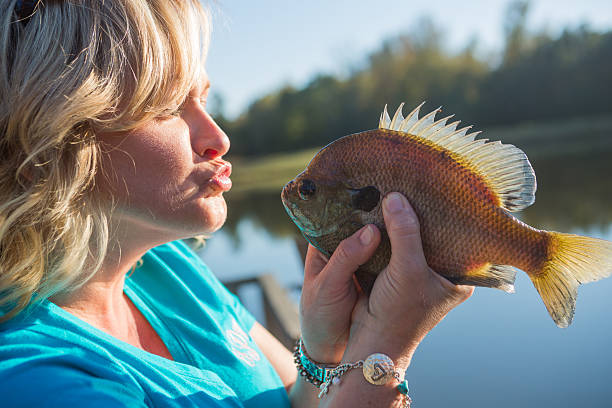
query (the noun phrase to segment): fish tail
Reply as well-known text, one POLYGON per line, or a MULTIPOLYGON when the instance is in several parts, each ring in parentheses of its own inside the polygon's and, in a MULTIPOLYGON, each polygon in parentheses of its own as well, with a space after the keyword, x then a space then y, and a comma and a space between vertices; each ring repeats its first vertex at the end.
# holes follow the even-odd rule
POLYGON ((580 284, 595 281, 609 276, 612 272, 612 242, 605 240, 555 232, 549 232, 549 244, 546 258, 540 270, 529 273, 530 278, 538 291, 550 315, 558 326, 564 328, 571 324, 574 313, 577 294, 577 289, 580 284))

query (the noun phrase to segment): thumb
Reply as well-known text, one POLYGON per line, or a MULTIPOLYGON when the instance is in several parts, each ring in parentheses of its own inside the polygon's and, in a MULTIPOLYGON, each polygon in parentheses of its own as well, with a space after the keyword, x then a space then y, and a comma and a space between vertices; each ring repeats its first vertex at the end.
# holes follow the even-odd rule
POLYGON ((395 192, 391 192, 385 197, 383 203, 383 214, 386 228, 391 244, 391 258, 389 264, 390 269, 395 270, 406 269, 417 273, 428 269, 422 246, 419 221, 416 214, 404 196, 395 192))
POLYGON ((353 285, 353 275, 360 265, 364 264, 374 253, 380 241, 380 231, 374 225, 370 224, 365 226, 352 235, 341 242, 336 249, 330 258, 326 266, 320 273, 320 279, 324 280, 329 289, 333 291, 334 288, 340 289, 348 284, 353 285))
POLYGON ((393 192, 388 194, 383 201, 383 214, 387 231, 391 244, 392 253, 388 269, 390 274, 395 274, 393 280, 397 282, 399 276, 420 278, 434 277, 445 296, 449 296, 457 305, 470 297, 474 290, 472 286, 455 285, 440 275, 436 273, 428 266, 423 250, 418 217, 406 198, 401 194, 393 192))

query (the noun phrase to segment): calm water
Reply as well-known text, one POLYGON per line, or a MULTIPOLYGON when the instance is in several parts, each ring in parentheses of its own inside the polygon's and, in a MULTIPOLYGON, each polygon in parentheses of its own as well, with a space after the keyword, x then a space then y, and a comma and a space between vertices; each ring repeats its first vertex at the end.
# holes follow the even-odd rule
MULTIPOLYGON (((455 310, 429 334, 418 349, 407 374, 415 407, 612 407, 612 290, 612 278, 580 287, 574 323, 567 329, 558 329, 550 318, 535 289, 526 275, 520 272, 517 276, 515 295, 479 287, 472 298, 455 310)), ((282 284, 292 289, 301 284, 302 266, 294 241, 297 231, 284 212, 278 193, 238 197, 228 197, 230 213, 227 225, 209 240, 201 255, 222 280, 232 280, 267 272, 274 273, 282 284)), ((532 160, 538 179, 537 203, 520 215, 524 221, 537 227, 575 233, 612 240, 612 152, 593 152, 583 157, 567 157, 532 160)), ((245 304, 257 315, 261 317, 256 290, 244 292, 245 304)), ((300 291, 291 289, 296 302, 300 291)))

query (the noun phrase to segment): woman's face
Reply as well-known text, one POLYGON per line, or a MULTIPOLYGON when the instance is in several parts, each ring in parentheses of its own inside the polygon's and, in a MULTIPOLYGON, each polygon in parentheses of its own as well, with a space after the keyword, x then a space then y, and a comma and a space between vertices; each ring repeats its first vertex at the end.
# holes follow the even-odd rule
POLYGON ((228 137, 217 125, 206 111, 205 106, 209 83, 207 77, 191 91, 181 108, 175 115, 158 118, 144 124, 137 129, 126 132, 98 134, 104 152, 100 172, 104 177, 98 177, 98 183, 114 196, 116 204, 112 218, 119 222, 120 229, 140 238, 148 238, 161 242, 212 232, 220 228, 226 219, 226 204, 222 194, 231 188, 231 165, 220 158, 228 151, 230 144, 228 137))

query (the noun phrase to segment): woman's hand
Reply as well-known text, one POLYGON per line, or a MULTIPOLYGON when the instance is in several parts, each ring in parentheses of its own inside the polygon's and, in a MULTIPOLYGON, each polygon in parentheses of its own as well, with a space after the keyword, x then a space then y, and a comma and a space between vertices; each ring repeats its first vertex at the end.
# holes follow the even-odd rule
POLYGON ((358 298, 358 294, 354 280, 354 273, 360 265, 364 263, 372 256, 380 242, 380 231, 373 225, 367 225, 348 238, 341 242, 329 260, 311 245, 309 246, 305 262, 304 280, 300 304, 300 313, 302 333, 302 339, 306 350, 312 359, 321 363, 338 363, 342 357, 348 340, 352 314, 358 298))
POLYGON ((383 201, 383 211, 386 229, 390 239, 392 250, 390 262, 377 278, 369 298, 361 295, 353 313, 349 349, 344 360, 361 359, 374 352, 381 352, 387 354, 401 367, 406 368, 417 346, 429 331, 443 319, 448 312, 471 296, 474 287, 455 285, 435 272, 428 266, 423 253, 418 219, 405 197, 397 193, 389 193, 383 201))
POLYGON ((388 267, 378 276, 369 298, 356 290, 353 278, 354 271, 371 257, 380 241, 380 232, 372 225, 367 226, 342 242, 328 262, 318 251, 310 247, 306 260, 304 285, 301 302, 302 334, 306 349, 313 360, 324 363, 363 359, 372 352, 383 352, 403 366, 407 366, 416 347, 427 333, 453 308, 468 298, 473 291, 472 287, 456 286, 433 271, 426 263, 421 244, 418 219, 405 198, 398 193, 391 193, 384 198, 383 207, 386 228, 392 245, 392 255, 388 267), (361 242, 360 237, 372 233, 369 243, 361 242))

